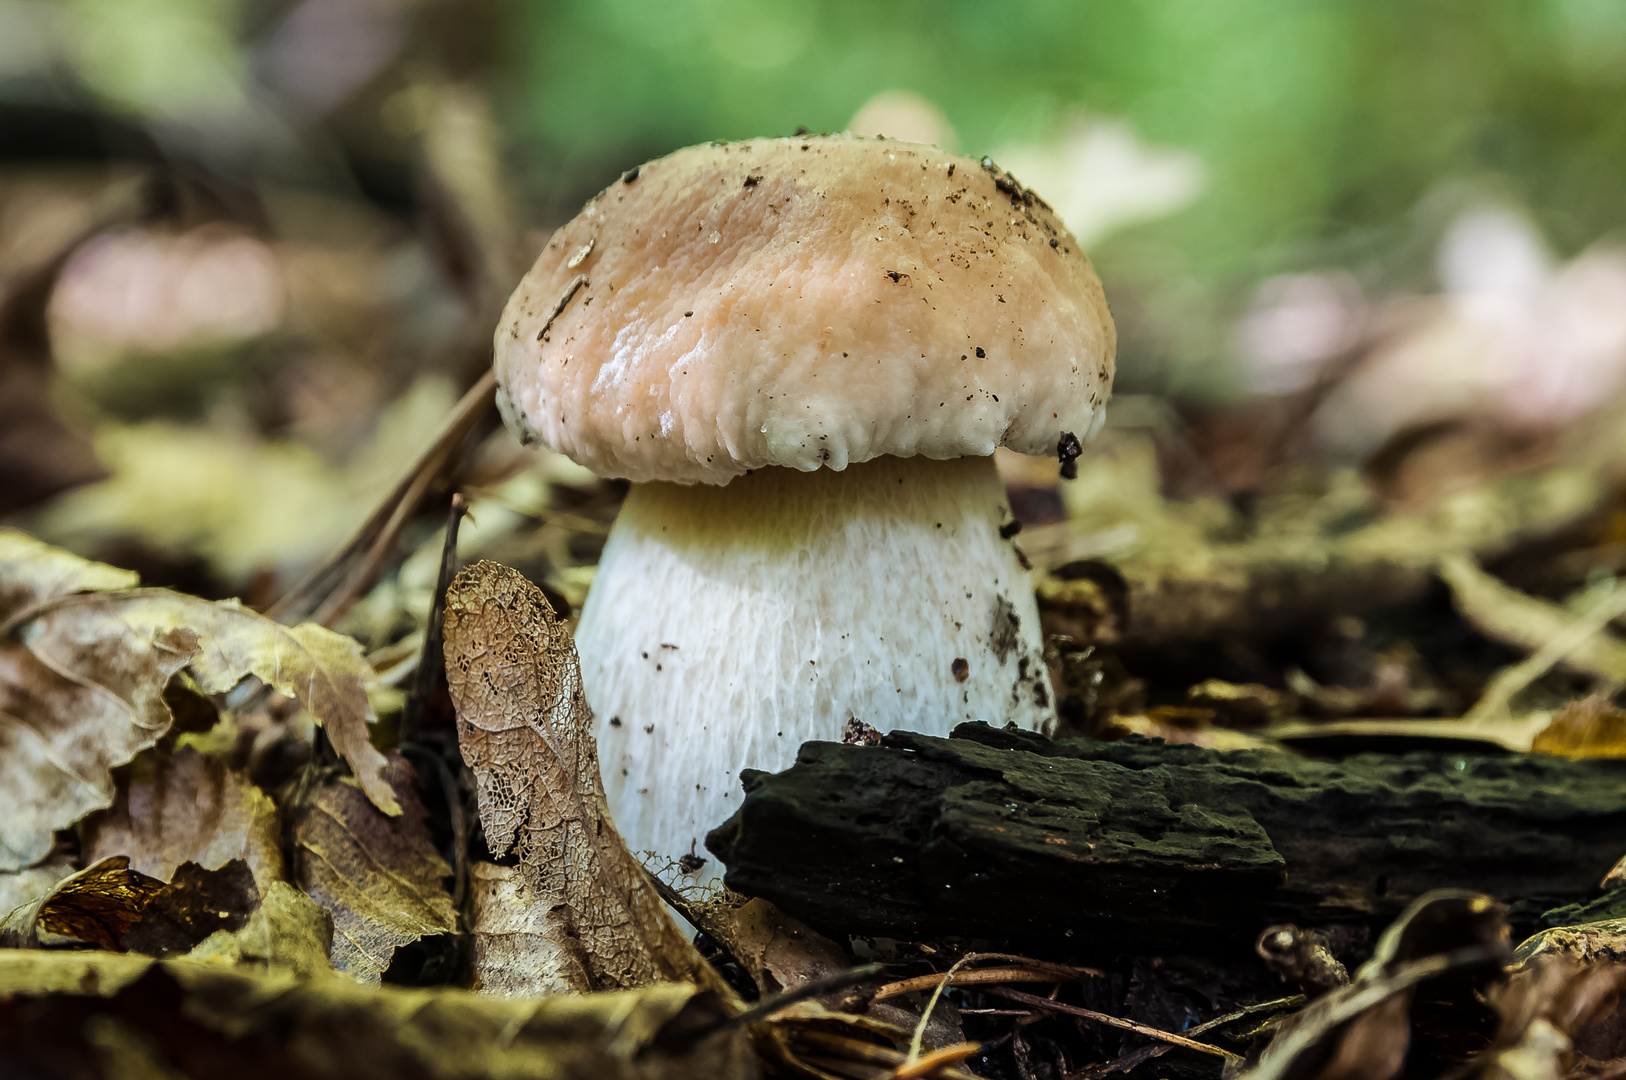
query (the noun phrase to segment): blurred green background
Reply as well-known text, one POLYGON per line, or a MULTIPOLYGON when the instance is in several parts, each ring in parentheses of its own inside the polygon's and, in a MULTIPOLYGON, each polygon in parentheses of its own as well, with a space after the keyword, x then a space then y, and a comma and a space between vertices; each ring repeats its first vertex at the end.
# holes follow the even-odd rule
MULTIPOLYGON (((1626 379, 1626 10, 1621 0, 889 0, 0 0, 0 278, 15 303, 0 316, 0 511, 45 536, 113 559, 106 545, 129 534, 165 553, 164 580, 186 582, 172 560, 197 559, 232 590, 264 571, 266 596, 342 538, 486 362, 495 312, 549 232, 625 168, 695 141, 842 130, 928 140, 972 156, 989 154, 1055 205, 1097 265, 1120 331, 1118 397, 1109 431, 1155 428, 1168 494, 1247 495, 1281 464, 1365 466, 1377 502, 1421 503, 1458 483, 1538 461, 1573 420, 1611 405, 1626 379), (1456 441, 1397 482, 1415 439, 1444 431, 1456 441), (213 471, 184 485, 172 478, 187 461, 213 471), (133 218, 130 191, 157 184, 133 218)), ((520 468, 515 459, 487 470, 492 483, 520 468)))

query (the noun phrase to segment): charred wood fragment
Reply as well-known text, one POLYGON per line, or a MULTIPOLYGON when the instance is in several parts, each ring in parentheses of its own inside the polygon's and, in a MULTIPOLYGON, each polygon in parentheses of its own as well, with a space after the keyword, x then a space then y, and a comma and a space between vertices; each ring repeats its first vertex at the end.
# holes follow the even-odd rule
POLYGON ((1382 925, 1419 894, 1443 886, 1480 890, 1509 903, 1517 930, 1548 908, 1587 899, 1626 847, 1626 762, 1576 761, 1539 755, 1420 752, 1319 761, 1273 752, 1221 752, 1136 738, 1118 742, 1064 741, 966 723, 947 739, 895 731, 874 747, 809 742, 783 774, 745 773, 746 796, 737 814, 707 838, 733 890, 768 899, 802 920, 846 933, 913 938, 959 936, 1066 953, 1177 948, 1202 952, 1248 952, 1260 930, 1274 923, 1382 925))

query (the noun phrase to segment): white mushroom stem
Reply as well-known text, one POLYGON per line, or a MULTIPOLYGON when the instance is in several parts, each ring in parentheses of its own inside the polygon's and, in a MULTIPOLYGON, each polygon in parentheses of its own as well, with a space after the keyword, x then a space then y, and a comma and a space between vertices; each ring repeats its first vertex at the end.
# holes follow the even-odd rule
POLYGON ((958 723, 974 719, 1038 730, 1053 714, 1032 583, 1000 526, 1011 518, 992 458, 932 459, 883 457, 842 471, 759 470, 724 485, 635 484, 610 535, 576 635, 586 693, 595 713, 605 788, 614 821, 631 848, 672 858, 704 851, 704 837, 739 807, 741 769, 783 770, 806 740, 838 740, 852 717, 878 728, 946 734, 958 723))

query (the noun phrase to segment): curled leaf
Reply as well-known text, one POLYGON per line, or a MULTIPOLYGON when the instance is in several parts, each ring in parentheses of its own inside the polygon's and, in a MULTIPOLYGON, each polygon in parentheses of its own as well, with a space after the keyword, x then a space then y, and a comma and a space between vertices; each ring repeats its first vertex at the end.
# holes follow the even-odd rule
POLYGON ((79 592, 116 590, 136 587, 140 577, 134 572, 87 560, 39 541, 15 529, 0 528, 0 623, 5 623, 29 607, 57 597, 79 592))
POLYGON ((162 882, 130 869, 127 858, 118 856, 102 860, 60 881, 50 892, 32 903, 11 911, 0 928, 0 947, 33 948, 43 944, 84 943, 118 951, 122 938, 140 922, 148 904, 164 887, 162 882))
POLYGON ((372 802, 387 813, 399 813, 399 805, 382 775, 384 757, 369 743, 367 730, 374 717, 364 689, 370 670, 356 641, 313 624, 286 628, 232 601, 211 602, 159 589, 56 596, 8 623, 9 635, 0 639, 0 787, 18 799, 22 811, 0 816, 0 869, 13 869, 36 862, 49 851, 52 833, 115 801, 111 770, 157 742, 173 723, 163 692, 172 677, 186 668, 205 693, 224 693, 250 674, 298 701, 324 726, 372 802))

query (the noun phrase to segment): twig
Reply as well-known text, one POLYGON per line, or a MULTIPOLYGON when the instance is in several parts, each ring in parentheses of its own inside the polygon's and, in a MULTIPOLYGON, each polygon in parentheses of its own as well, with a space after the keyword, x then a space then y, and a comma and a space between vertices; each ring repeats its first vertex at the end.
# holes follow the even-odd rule
POLYGON ((442 556, 426 625, 422 654, 417 670, 414 691, 407 701, 402 721, 400 738, 402 742, 419 742, 425 708, 444 677, 443 627, 442 622, 445 593, 457 569, 457 545, 461 522, 468 510, 468 501, 460 494, 453 493, 448 510, 442 556))
MULTIPOLYGON (((1065 1080, 1097 1080, 1118 1072, 1126 1072, 1149 1060, 1162 1056, 1171 1049, 1169 1044, 1162 1043, 1141 1047, 1104 1064, 1093 1065, 1069 1074, 1065 1080)), ((1303 994, 1299 994, 1245 1006, 1202 1023, 1190 1029, 1188 1035, 1196 1035, 1221 1027, 1255 1013, 1275 1009, 1299 1008, 1307 1001, 1303 994)))
POLYGON ((1034 995, 998 987, 989 987, 982 992, 1045 1010, 1084 1019, 1125 1030, 1199 1052, 1227 1059, 1240 1059, 1238 1055, 1220 1048, 1132 1021, 1051 1000, 1034 995))
MULTIPOLYGON (((1011 982, 1051 982, 1078 977, 1076 973, 1059 974, 1056 970, 1024 967, 1000 967, 957 972, 948 981, 948 985, 959 986, 1011 982)), ((929 974, 886 984, 877 990, 871 1000, 878 1001, 908 993, 928 989, 943 983, 945 975, 929 974)))
POLYGON ((266 612, 269 617, 287 623, 312 619, 328 626, 338 621, 364 589, 370 585, 418 509, 433 480, 442 474, 459 445, 493 404, 495 373, 489 369, 460 399, 436 436, 348 541, 321 566, 287 592, 266 612))
MULTIPOLYGON (((794 1036, 795 1042, 832 1055, 843 1055, 838 1060, 856 1063, 867 1063, 894 1070, 907 1063, 904 1053, 891 1048, 831 1032, 812 1029, 800 1029, 794 1036)), ((950 1080, 977 1080, 973 1075, 950 1062, 943 1062, 934 1066, 938 1076, 950 1080)), ((891 1073, 879 1072, 874 1074, 877 1080, 889 1080, 891 1073)))

